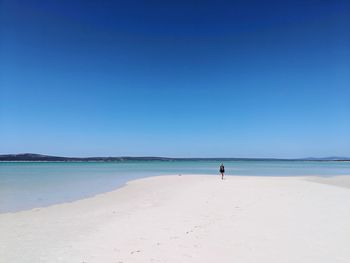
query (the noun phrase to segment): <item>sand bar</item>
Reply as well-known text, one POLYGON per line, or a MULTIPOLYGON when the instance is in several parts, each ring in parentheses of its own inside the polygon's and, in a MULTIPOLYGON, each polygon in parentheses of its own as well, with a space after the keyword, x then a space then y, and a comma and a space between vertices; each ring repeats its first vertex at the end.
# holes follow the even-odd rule
MULTIPOLYGON (((0 214, 0 262, 112 262, 116 263, 139 262, 251 262, 281 263, 285 262, 312 263, 346 263, 350 262, 350 189, 331 185, 327 182, 317 183, 305 177, 249 177, 231 176, 222 181, 216 176, 201 175, 165 176, 147 178, 129 182, 126 186, 117 190, 79 201, 14 213, 0 214)), ((342 184, 343 180, 349 182, 350 176, 339 179, 336 184, 342 184)))

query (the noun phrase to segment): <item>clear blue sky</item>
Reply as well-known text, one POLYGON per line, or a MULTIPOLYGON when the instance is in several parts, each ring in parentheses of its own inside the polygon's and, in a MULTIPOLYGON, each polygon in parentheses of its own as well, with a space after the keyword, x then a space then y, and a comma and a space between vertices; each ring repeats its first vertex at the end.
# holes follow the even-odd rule
POLYGON ((30 152, 68 156, 99 156, 142 155, 184 157, 270 157, 350 156, 350 1, 344 1, 100 1, 34 1, 0 0, 0 153, 30 152))

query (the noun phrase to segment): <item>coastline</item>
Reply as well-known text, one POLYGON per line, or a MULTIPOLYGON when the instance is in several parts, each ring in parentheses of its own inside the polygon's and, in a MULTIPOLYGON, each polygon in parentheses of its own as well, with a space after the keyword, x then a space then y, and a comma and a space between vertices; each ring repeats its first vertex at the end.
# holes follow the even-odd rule
POLYGON ((336 187, 332 185, 344 186, 344 182, 350 182, 350 176, 336 176, 331 178, 230 176, 221 182, 217 176, 199 175, 185 175, 183 176, 154 176, 130 181, 124 186, 113 191, 69 203, 59 204, 46 207, 12 213, 0 214, 0 226, 3 230, 0 239, 0 257, 7 262, 212 262, 216 261, 229 262, 236 260, 240 262, 345 262, 350 261, 350 253, 346 245, 350 243, 350 190, 343 187, 336 187))

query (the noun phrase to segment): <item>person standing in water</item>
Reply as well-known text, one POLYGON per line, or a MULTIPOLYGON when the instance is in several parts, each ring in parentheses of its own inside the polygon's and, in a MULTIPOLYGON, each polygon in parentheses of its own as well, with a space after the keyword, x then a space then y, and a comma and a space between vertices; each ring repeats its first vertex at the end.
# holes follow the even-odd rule
POLYGON ((219 170, 221 174, 222 178, 223 181, 224 178, 225 168, 223 164, 223 162, 220 166, 220 169, 219 170))

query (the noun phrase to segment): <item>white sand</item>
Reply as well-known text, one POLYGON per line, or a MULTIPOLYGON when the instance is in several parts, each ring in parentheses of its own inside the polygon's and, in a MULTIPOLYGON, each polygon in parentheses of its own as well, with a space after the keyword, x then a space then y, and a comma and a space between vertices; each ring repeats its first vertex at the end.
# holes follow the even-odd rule
POLYGON ((322 177, 311 176, 313 177, 308 177, 308 180, 320 183, 328 184, 337 186, 342 187, 350 188, 350 176, 348 175, 343 175, 341 176, 322 177))
POLYGON ((308 178, 288 177, 228 177, 222 182, 218 176, 168 176, 147 178, 130 182, 126 187, 91 198, 70 203, 15 213, 0 214, 0 262, 77 262, 112 262, 116 263, 139 262, 189 262, 286 263, 325 263, 350 262, 350 189, 312 182, 308 178))

